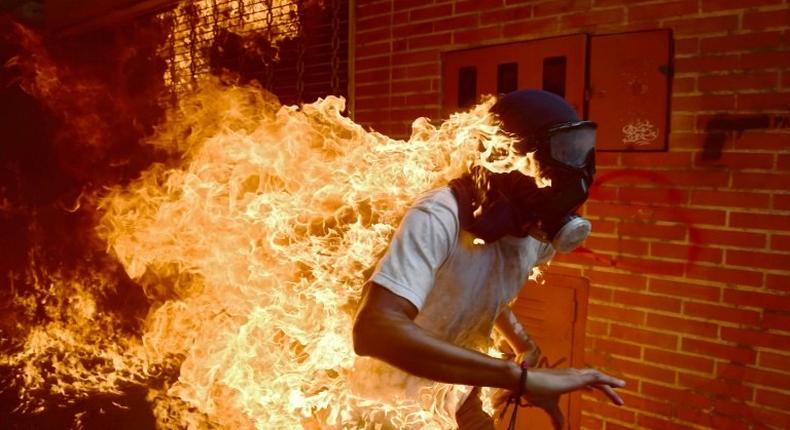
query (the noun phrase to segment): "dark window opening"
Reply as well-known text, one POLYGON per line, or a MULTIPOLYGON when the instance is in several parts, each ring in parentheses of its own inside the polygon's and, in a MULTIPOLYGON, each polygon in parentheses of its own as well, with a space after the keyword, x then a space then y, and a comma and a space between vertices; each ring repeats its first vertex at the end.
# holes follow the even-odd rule
POLYGON ((497 94, 506 94, 518 89, 518 63, 505 63, 498 65, 497 71, 497 94))
POLYGON ((476 87, 477 79, 477 71, 475 66, 468 66, 459 68, 458 85, 458 108, 466 108, 475 104, 477 91, 476 87))
POLYGON ((565 98, 566 67, 567 62, 565 56, 558 56, 554 57, 548 57, 543 60, 543 89, 558 95, 565 98))

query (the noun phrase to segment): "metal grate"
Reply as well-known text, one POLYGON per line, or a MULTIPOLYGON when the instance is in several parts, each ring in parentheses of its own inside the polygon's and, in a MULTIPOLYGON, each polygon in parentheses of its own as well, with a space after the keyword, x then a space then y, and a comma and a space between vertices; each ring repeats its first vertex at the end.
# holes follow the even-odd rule
POLYGON ((165 81, 176 94, 189 87, 202 75, 210 73, 212 69, 211 60, 212 51, 222 51, 226 48, 220 45, 231 40, 244 49, 235 49, 240 55, 249 54, 249 51, 259 54, 262 61, 263 69, 272 69, 273 65, 278 59, 278 45, 282 40, 298 38, 300 31, 299 8, 296 0, 203 0, 184 2, 175 8, 160 15, 170 26, 171 30, 163 54, 168 64, 165 74, 165 81))

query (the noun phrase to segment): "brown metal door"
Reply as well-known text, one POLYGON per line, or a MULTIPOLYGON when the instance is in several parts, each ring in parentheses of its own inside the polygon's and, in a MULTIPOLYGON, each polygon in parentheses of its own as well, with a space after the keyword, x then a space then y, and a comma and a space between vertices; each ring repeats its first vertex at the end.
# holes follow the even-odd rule
POLYGON ((443 108, 445 115, 468 107, 480 101, 481 95, 506 93, 517 89, 542 88, 560 95, 573 105, 579 115, 583 116, 584 102, 586 50, 587 34, 575 35, 497 45, 443 53, 443 108))
POLYGON ((669 131, 669 84, 671 76, 672 38, 670 30, 657 30, 592 36, 590 50, 590 83, 589 118, 598 123, 597 150, 665 150, 669 131))
MULTIPOLYGON (((522 290, 513 306, 514 312, 527 331, 536 341, 542 350, 543 356, 537 367, 563 368, 568 367, 583 367, 585 327, 589 283, 586 278, 547 274, 543 285, 539 285, 534 282, 528 282, 522 290)), ((523 408, 518 412, 517 429, 524 430, 552 430, 551 420, 545 412, 536 408, 523 408)), ((561 398, 560 406, 566 419, 566 429, 580 429, 581 409, 581 393, 575 393, 561 398)), ((498 429, 506 429, 509 419, 509 414, 497 423, 498 429)))

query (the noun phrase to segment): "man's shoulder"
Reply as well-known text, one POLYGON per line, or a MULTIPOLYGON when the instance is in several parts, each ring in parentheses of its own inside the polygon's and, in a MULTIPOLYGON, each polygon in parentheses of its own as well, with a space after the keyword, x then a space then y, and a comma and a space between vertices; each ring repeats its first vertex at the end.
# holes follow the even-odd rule
POLYGON ((436 188, 423 193, 416 198, 412 206, 414 208, 425 210, 432 212, 439 211, 445 211, 451 213, 457 217, 458 208, 456 200, 449 186, 444 186, 442 187, 436 188))

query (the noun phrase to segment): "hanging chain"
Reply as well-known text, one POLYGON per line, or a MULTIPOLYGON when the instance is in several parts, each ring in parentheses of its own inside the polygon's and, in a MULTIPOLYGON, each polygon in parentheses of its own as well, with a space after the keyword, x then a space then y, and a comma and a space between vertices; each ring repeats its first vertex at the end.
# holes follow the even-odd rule
POLYGON ((216 0, 212 0, 212 6, 213 34, 212 38, 216 38, 218 34, 219 28, 219 9, 216 0))
POLYGON ((266 17, 267 39, 267 44, 264 51, 265 75, 264 84, 266 89, 271 92, 273 88, 274 63, 273 58, 273 45, 274 41, 273 28, 273 16, 274 12, 273 7, 273 0, 266 0, 267 13, 266 17))
POLYGON ((332 94, 336 95, 340 95, 340 77, 339 73, 340 65, 339 51, 340 45, 340 0, 332 0, 332 34, 331 47, 332 51, 331 58, 331 72, 330 85, 332 94))
POLYGON ((298 42, 296 88, 297 103, 300 104, 303 102, 304 90, 304 74, 305 62, 306 39, 305 16, 305 7, 304 0, 298 0, 297 4, 298 12, 299 37, 298 42))
POLYGON ((199 17, 197 6, 193 3, 190 3, 186 11, 186 19, 188 19, 189 25, 189 48, 190 62, 189 66, 190 72, 190 78, 193 86, 196 80, 197 70, 198 47, 197 44, 197 28, 199 17))

